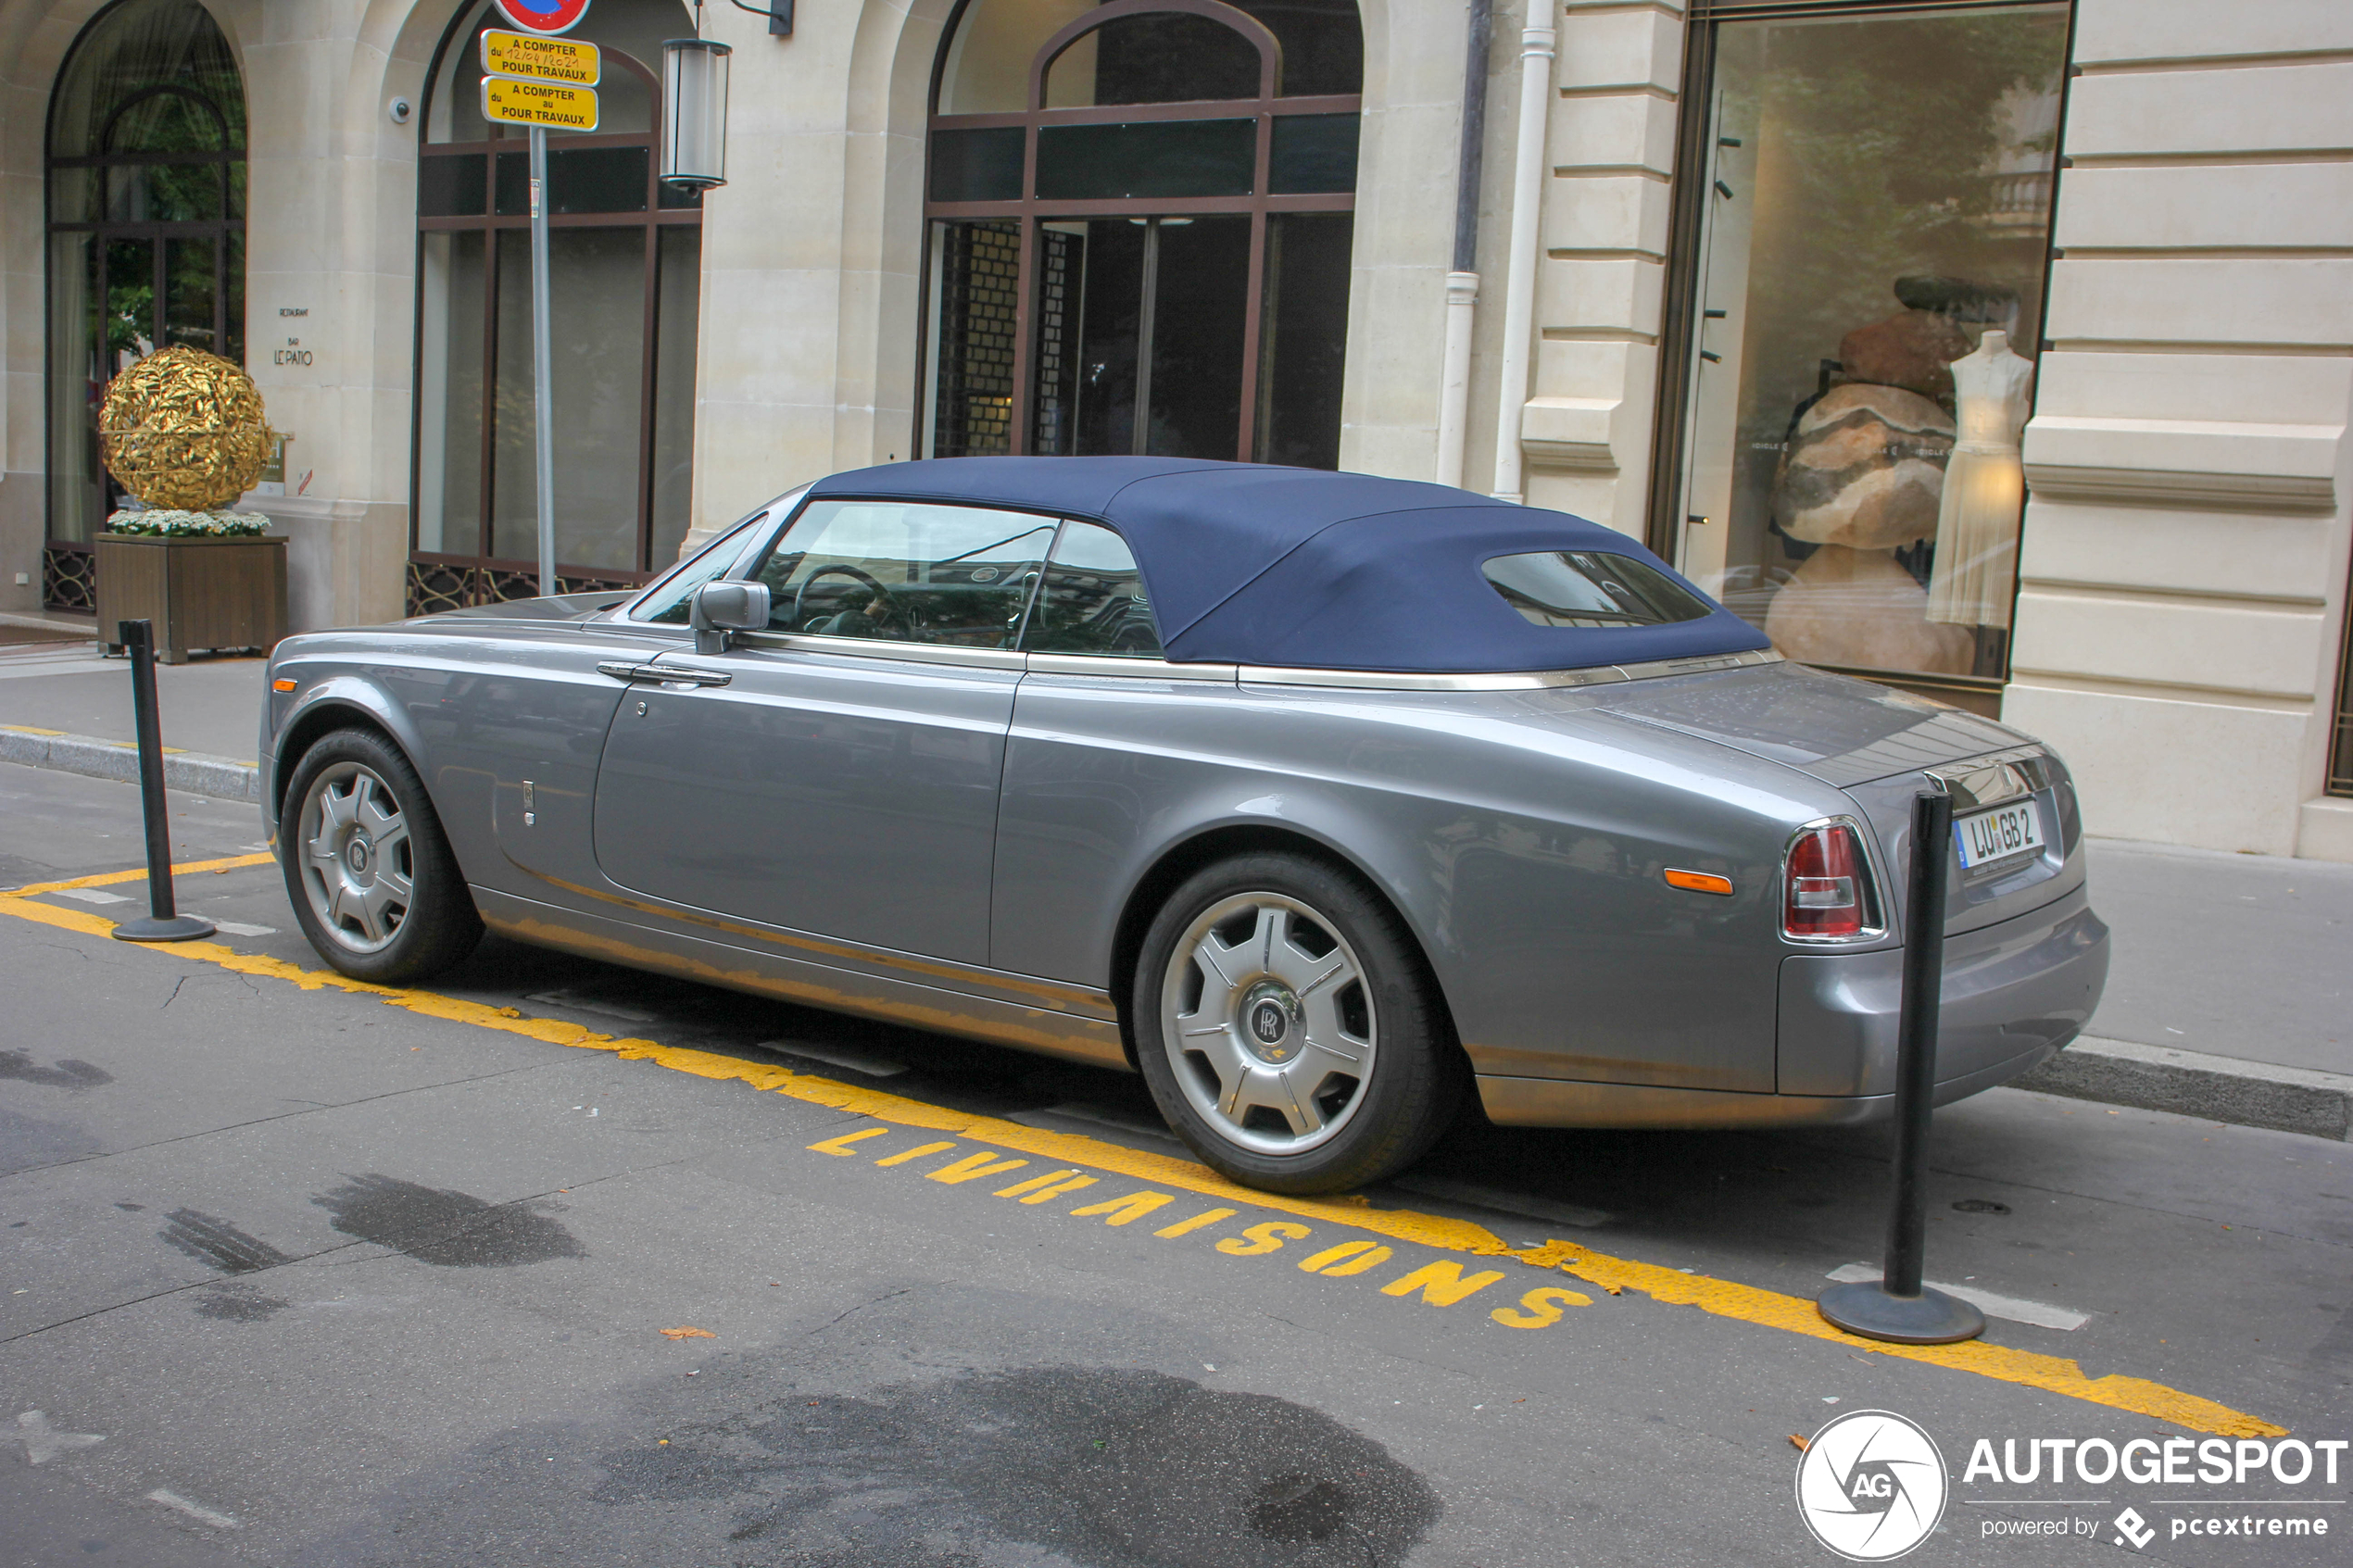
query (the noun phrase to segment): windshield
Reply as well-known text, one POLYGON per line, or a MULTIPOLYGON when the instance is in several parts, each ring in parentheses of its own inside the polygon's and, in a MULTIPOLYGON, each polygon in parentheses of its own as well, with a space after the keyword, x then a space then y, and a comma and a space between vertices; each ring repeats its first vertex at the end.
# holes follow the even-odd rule
POLYGON ((688 624, 688 601, 696 589, 726 574, 740 559, 755 526, 787 515, 808 487, 804 485, 765 505, 733 524, 649 587, 626 612, 629 620, 677 625, 688 624))
POLYGON ((1629 556, 1591 551, 1550 551, 1496 557, 1483 563, 1481 571, 1497 593, 1529 621, 1544 626, 1568 628, 1617 628, 1667 624, 1702 619, 1713 612, 1709 602, 1655 567, 1629 556))

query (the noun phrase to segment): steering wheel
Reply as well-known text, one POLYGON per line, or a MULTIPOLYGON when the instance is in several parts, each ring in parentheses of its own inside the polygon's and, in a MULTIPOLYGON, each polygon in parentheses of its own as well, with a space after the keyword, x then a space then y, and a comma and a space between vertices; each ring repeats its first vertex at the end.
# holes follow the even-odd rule
MULTIPOLYGON (((796 631, 806 631, 804 605, 808 591, 818 580, 831 574, 849 576, 871 589, 875 597, 869 604, 884 607, 880 615, 871 617, 876 621, 896 620, 904 627, 908 624, 906 613, 887 586, 864 570, 848 563, 822 566, 804 579, 796 591, 790 622, 796 631)), ((837 631, 820 634, 845 634, 837 631)))

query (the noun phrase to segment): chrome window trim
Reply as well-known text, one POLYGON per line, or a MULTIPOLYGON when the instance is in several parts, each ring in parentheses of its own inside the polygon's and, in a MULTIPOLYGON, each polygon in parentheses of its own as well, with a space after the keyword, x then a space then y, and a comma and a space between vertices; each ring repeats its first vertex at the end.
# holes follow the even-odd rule
POLYGON ((1793 829, 1785 844, 1774 893, 1776 930, 1783 942, 1803 948, 1849 949, 1884 939, 1890 933, 1888 882, 1875 834, 1857 817, 1843 813, 1814 819, 1793 829), (1861 930, 1851 936, 1808 936, 1790 934, 1785 924, 1791 860, 1797 842, 1813 832, 1836 825, 1850 829, 1863 849, 1867 873, 1865 922, 1861 930))
POLYGON ((1012 649, 981 648, 867 638, 848 638, 770 631, 736 633, 735 642, 737 648, 842 655, 876 659, 1023 671, 1029 657, 1012 649))
POLYGON ((1299 685, 1433 692, 1478 692, 1581 687, 1782 662, 1781 656, 1769 650, 1755 650, 1729 655, 1559 671, 1478 673, 1415 673, 1289 668, 1240 665, 1239 679, 1242 684, 1299 685))
POLYGON ((1198 682, 1236 684, 1240 668, 1234 664, 1180 663, 1147 657, 1089 656, 1030 652, 1026 657, 1028 672, 1035 674, 1116 677, 1198 682))

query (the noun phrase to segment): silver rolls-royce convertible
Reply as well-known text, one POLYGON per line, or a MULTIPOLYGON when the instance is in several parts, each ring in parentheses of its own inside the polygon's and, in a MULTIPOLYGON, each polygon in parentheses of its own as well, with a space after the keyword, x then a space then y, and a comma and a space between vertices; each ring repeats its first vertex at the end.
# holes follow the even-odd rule
POLYGON ((1562 1126, 1718 1127, 1865 1123, 1890 1111, 1911 800, 1931 787, 1953 798, 1950 884, 1937 1097, 1961 1098, 2032 1069, 2084 1026, 2105 983, 2108 934, 2088 903, 2077 805, 2066 768, 2045 746, 1982 718, 1779 659, 1757 633, 1619 533, 1428 483, 1176 458, 1004 458, 904 463, 838 475, 778 498, 640 592, 545 598, 289 639, 275 651, 262 724, 269 818, 296 917, 328 962, 369 981, 415 982, 464 958, 485 925, 521 942, 1144 1074, 1166 1119, 1204 1160, 1237 1180, 1290 1193, 1356 1186, 1416 1160, 1473 1092, 1495 1123, 1562 1126))

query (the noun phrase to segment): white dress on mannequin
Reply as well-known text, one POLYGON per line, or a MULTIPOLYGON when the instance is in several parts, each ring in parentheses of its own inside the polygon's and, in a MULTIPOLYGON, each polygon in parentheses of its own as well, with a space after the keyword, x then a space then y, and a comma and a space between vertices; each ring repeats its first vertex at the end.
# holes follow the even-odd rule
POLYGON ((1976 351, 1952 363, 1957 400, 1957 437, 1945 470, 1926 614, 1931 621, 2007 628, 2010 623, 2024 486, 2020 444, 2035 364, 2009 350, 2007 332, 1988 330, 1976 351))

